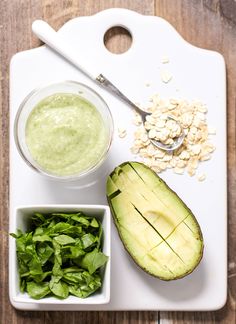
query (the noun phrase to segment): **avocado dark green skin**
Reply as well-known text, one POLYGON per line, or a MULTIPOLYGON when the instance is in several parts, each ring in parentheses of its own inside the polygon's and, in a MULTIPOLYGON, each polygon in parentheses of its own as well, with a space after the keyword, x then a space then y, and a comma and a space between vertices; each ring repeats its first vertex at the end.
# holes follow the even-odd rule
POLYGON ((157 276, 148 271, 148 269, 144 269, 139 263, 134 256, 131 255, 127 248, 125 243, 122 239, 118 222, 111 201, 110 197, 107 195, 107 199, 113 218, 119 236, 126 251, 131 257, 131 258, 138 266, 140 268, 147 273, 153 277, 157 278, 164 281, 170 281, 180 279, 192 273, 197 267, 201 261, 203 256, 204 246, 204 244, 202 232, 200 227, 196 218, 189 207, 184 203, 182 199, 178 196, 176 192, 169 187, 164 180, 159 177, 156 173, 144 164, 136 161, 126 161, 121 164, 114 169, 109 176, 110 177, 112 178, 112 176, 117 168, 121 168, 126 165, 132 163, 140 164, 143 168, 146 168, 149 172, 151 171, 156 178, 160 181, 167 187, 169 191, 175 194, 180 200, 183 205, 189 212, 194 220, 198 230, 199 236, 199 241, 200 239, 202 243, 201 246, 201 250, 199 254, 199 258, 194 267, 193 268, 182 275, 174 277, 170 279, 164 278, 166 277, 157 276))

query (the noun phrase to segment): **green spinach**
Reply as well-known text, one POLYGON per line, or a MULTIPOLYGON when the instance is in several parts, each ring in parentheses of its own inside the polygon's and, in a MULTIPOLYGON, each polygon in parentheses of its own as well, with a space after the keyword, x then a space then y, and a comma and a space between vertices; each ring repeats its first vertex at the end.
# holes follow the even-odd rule
POLYGON ((15 233, 10 233, 16 240, 16 246, 20 280, 20 291, 28 293, 33 299, 40 299, 46 296, 54 296, 61 299, 66 299, 70 293, 80 298, 86 298, 100 288, 102 284, 102 279, 100 273, 100 269, 106 264, 108 257, 101 250, 101 240, 103 232, 101 224, 96 218, 84 215, 81 211, 77 213, 55 213, 47 214, 35 213, 31 218, 31 230, 25 233, 19 230, 15 233))

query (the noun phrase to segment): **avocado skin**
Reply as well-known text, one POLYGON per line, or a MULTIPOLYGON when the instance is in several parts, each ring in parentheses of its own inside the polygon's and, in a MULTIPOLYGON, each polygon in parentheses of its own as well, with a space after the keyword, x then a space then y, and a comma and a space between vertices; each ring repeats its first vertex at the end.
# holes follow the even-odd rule
POLYGON ((176 193, 176 192, 169 187, 164 180, 159 177, 156 173, 143 163, 135 161, 126 161, 118 166, 113 170, 108 178, 107 183, 107 200, 112 213, 113 219, 118 232, 118 234, 122 242, 125 249, 130 256, 133 260, 138 266, 140 268, 147 273, 152 276, 161 280, 166 281, 170 281, 180 279, 192 273, 197 267, 202 260, 204 248, 204 244, 202 232, 197 220, 191 210, 176 193), (119 223, 111 200, 117 194, 121 192, 119 188, 115 191, 109 195, 109 184, 108 186, 109 179, 112 179, 112 176, 120 172, 119 170, 123 167, 127 165, 127 164, 132 166, 134 165, 138 165, 145 169, 150 173, 152 173, 155 178, 168 189, 168 191, 175 195, 184 207, 189 213, 194 223, 194 225, 198 234, 198 238, 201 242, 201 248, 199 252, 199 256, 196 262, 192 268, 185 272, 180 275, 174 275, 170 278, 166 278, 165 276, 159 275, 154 274, 146 267, 141 266, 139 260, 131 254, 127 246, 126 242, 123 240, 121 232, 119 223))

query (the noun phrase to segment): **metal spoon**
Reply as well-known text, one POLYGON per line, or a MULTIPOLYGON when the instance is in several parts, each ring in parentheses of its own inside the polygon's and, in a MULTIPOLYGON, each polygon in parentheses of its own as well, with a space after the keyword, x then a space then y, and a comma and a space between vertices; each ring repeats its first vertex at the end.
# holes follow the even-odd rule
MULTIPOLYGON (((32 29, 35 35, 52 49, 57 52, 88 76, 94 81, 95 81, 100 85, 111 92, 134 108, 141 116, 143 124, 146 120, 147 115, 152 114, 143 110, 135 104, 128 98, 112 83, 101 73, 97 71, 93 66, 93 74, 91 67, 87 69, 85 66, 85 61, 82 66, 78 61, 78 58, 70 44, 67 44, 53 28, 49 24, 42 20, 35 20, 32 25, 32 29)), ((172 151, 180 147, 183 142, 185 134, 180 124, 181 130, 181 135, 174 139, 174 143, 170 145, 161 142, 156 140, 150 139, 151 143, 160 149, 168 151, 172 151)), ((170 116, 168 116, 168 119, 176 120, 170 116)))

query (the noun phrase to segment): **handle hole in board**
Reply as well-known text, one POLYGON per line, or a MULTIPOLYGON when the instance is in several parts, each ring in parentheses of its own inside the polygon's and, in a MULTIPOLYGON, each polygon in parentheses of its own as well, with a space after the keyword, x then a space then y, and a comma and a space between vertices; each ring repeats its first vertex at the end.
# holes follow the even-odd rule
POLYGON ((131 47, 132 43, 132 36, 130 32, 125 28, 120 26, 114 26, 110 28, 109 28, 104 35, 104 44, 108 51, 115 54, 121 54, 126 52, 131 47))

